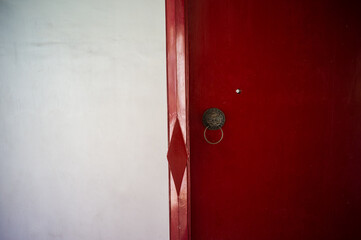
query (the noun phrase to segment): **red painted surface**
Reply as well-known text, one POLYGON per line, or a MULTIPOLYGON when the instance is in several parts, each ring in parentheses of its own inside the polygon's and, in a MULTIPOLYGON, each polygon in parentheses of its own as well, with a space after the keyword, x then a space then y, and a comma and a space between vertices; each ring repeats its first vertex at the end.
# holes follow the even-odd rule
POLYGON ((361 8, 359 3, 349 1, 231 0, 188 0, 188 24, 189 64, 189 112, 190 142, 191 234, 192 240, 334 240, 361 239, 361 8), (226 115, 223 141, 217 145, 207 144, 203 138, 202 114, 209 107, 219 107, 226 115), (234 93, 237 88, 243 89, 241 94, 234 93))
POLYGON ((169 162, 169 166, 177 193, 178 196, 180 192, 187 163, 188 158, 188 154, 186 146, 182 132, 180 126, 178 118, 174 125, 171 140, 169 146, 167 157, 169 162))
POLYGON ((168 113, 168 134, 169 147, 168 151, 169 173, 169 189, 170 211, 170 240, 185 240, 189 239, 190 220, 189 179, 189 139, 188 116, 188 77, 186 64, 187 60, 186 48, 187 44, 186 31, 186 12, 184 6, 184 0, 166 0, 166 23, 167 45, 167 69, 168 113))

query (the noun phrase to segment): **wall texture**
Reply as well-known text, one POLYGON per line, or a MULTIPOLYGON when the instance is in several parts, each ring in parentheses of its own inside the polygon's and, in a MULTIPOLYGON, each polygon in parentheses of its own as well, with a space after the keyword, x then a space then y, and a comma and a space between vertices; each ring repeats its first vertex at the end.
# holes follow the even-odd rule
POLYGON ((166 148, 167 144, 166 123, 165 36, 164 0, 59 0, 55 1, 39 0, 0 0, 0 228, 0 240, 50 240, 54 239, 75 240, 120 240, 147 240, 168 239, 168 213, 166 148))

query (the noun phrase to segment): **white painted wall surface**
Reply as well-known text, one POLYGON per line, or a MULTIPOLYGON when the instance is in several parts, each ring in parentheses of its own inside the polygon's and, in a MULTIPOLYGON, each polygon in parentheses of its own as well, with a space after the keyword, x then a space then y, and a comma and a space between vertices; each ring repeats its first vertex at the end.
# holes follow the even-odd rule
POLYGON ((165 41, 164 0, 0 0, 0 240, 163 240, 168 239, 168 206, 166 149, 167 144, 166 121, 165 41))

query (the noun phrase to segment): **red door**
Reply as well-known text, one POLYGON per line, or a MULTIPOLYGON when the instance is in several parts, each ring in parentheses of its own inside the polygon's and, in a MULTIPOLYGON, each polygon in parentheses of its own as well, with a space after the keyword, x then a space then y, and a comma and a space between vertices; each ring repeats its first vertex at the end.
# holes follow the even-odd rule
MULTIPOLYGON (((258 0, 189 0, 178 6, 184 17, 184 34, 177 35, 184 38, 184 72, 186 106, 183 137, 189 157, 184 179, 188 200, 181 199, 187 215, 177 215, 179 229, 171 228, 172 233, 186 228, 188 240, 352 240, 361 239, 361 4, 356 1, 307 0, 303 1, 278 0, 274 1, 258 0), (218 108, 224 112, 226 121, 222 129, 225 136, 219 144, 208 144, 203 137, 205 127, 202 123, 202 114, 209 108, 218 108), (185 226, 180 225, 183 217, 185 226)), ((205 133, 211 142, 220 139, 221 130, 210 130, 205 133)), ((172 239, 187 239, 182 235, 177 234, 172 239)))

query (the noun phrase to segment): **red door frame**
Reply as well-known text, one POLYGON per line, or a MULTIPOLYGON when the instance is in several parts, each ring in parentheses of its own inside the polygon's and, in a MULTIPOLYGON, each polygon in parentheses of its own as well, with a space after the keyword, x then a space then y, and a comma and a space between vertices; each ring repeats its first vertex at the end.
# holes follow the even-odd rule
POLYGON ((167 75, 168 109, 168 140, 169 146, 168 151, 169 173, 170 229, 170 240, 186 240, 190 239, 190 190, 189 145, 188 102, 188 74, 187 33, 187 20, 185 8, 186 0, 166 0, 166 17, 167 75))

